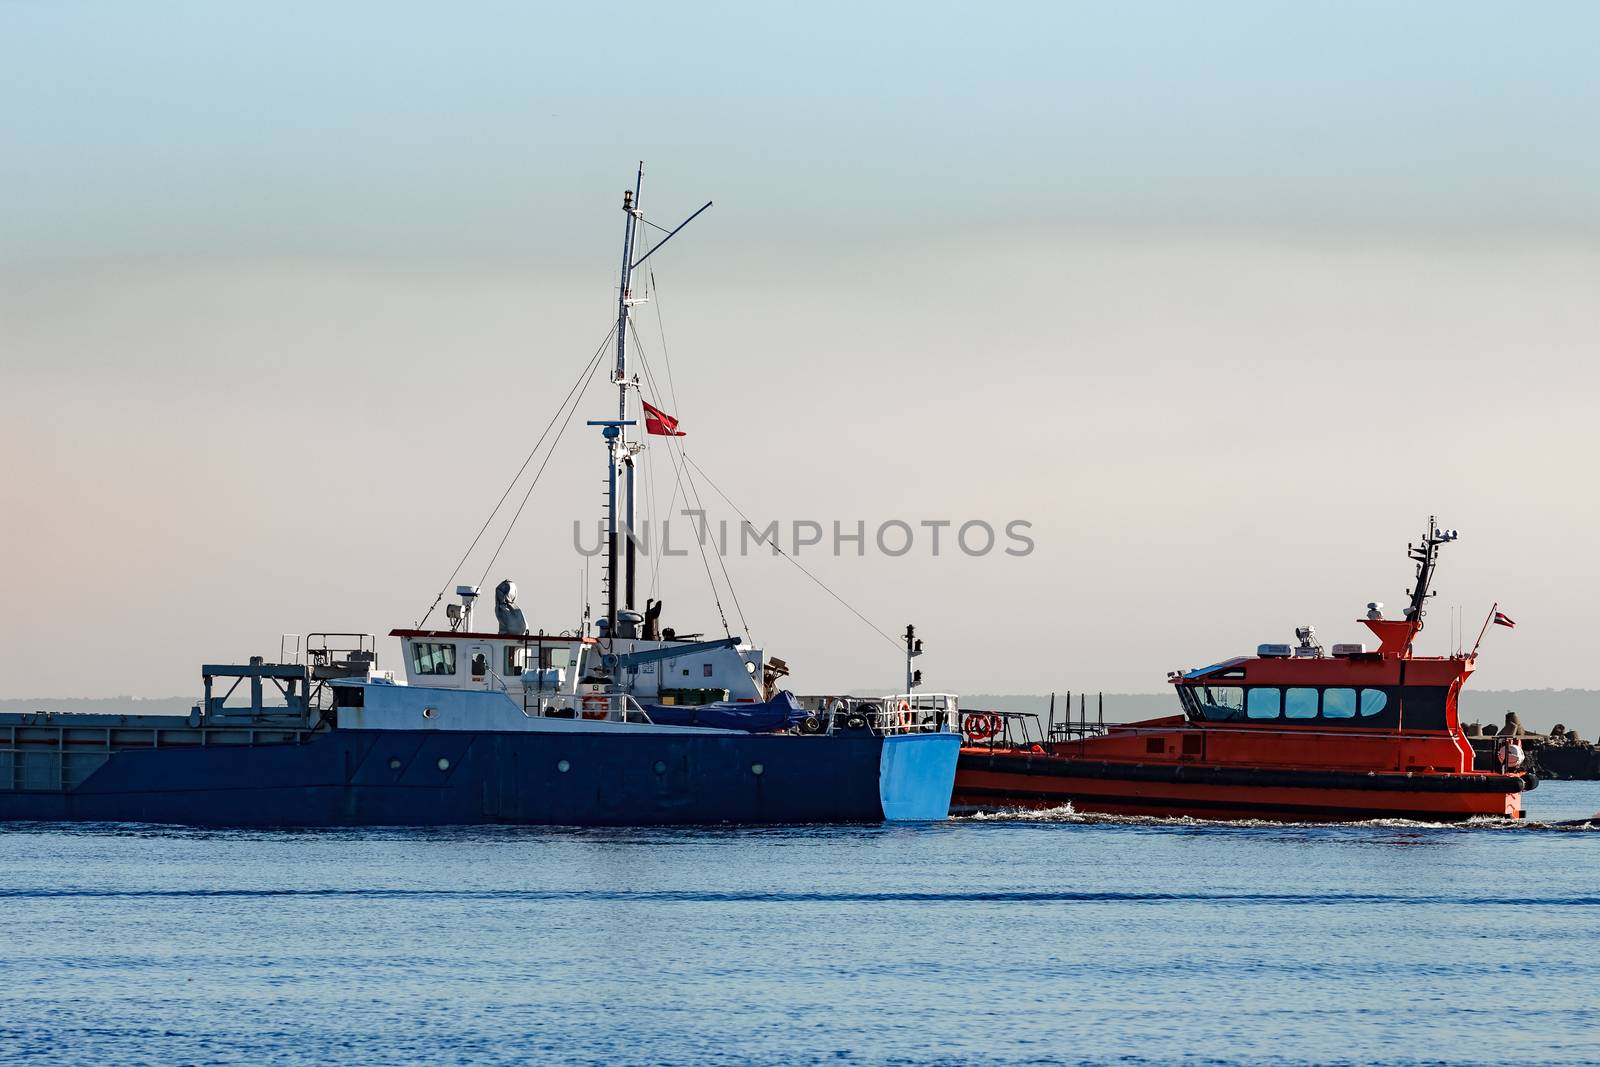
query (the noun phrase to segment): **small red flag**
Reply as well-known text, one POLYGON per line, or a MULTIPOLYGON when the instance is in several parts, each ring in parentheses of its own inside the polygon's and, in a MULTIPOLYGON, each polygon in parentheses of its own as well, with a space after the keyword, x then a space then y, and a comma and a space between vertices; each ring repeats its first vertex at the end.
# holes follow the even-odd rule
POLYGON ((641 398, 641 403, 646 416, 645 422, 647 434, 665 436, 684 436, 686 432, 678 430, 678 420, 641 398))
POLYGON ((1495 611, 1492 620, 1494 624, 1504 626, 1510 628, 1515 628, 1516 623, 1504 613, 1499 611, 1495 611))

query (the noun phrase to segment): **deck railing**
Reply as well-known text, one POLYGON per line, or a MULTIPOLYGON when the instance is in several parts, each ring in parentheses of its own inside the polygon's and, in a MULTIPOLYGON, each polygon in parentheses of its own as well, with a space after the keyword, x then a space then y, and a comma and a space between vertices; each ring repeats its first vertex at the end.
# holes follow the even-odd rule
POLYGON ((536 688, 522 690, 522 709, 525 716, 577 719, 650 724, 651 720, 640 704, 630 695, 622 693, 580 693, 541 691, 536 688))
POLYGON ((893 694, 880 698, 874 727, 879 733, 887 735, 949 731, 953 732, 960 727, 960 711, 957 698, 953 694, 929 693, 925 694, 893 694))

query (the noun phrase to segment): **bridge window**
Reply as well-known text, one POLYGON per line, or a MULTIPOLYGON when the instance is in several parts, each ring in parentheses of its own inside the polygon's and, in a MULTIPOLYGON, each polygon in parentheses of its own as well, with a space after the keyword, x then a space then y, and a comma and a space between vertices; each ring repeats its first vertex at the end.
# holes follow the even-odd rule
POLYGON ((412 642, 412 666, 414 675, 454 676, 456 670, 456 645, 452 643, 430 642, 412 642))
POLYGON ((1318 690, 1311 688, 1288 688, 1285 694, 1285 717, 1295 719, 1316 718, 1318 709, 1318 690))
POLYGON ((1274 687, 1257 687, 1246 691, 1246 708, 1248 719, 1275 719, 1279 717, 1281 709, 1281 691, 1274 687))
POLYGON ((555 647, 546 645, 540 648, 540 665, 545 668, 563 668, 571 666, 572 648, 564 646, 555 647))
POLYGON ((1330 719, 1339 718, 1351 718, 1355 716, 1357 704, 1356 691, 1352 688, 1330 688, 1324 691, 1323 700, 1323 716, 1330 719))
POLYGON ((1201 717, 1209 721, 1228 721, 1242 718, 1244 707, 1244 690, 1239 687, 1216 687, 1200 686, 1191 689, 1201 717))
POLYGON ((1360 696, 1360 716, 1365 717, 1377 715, 1386 707, 1388 700, 1387 694, 1381 690, 1368 688, 1362 690, 1360 696))
POLYGON ((505 649, 505 663, 504 674, 508 677, 517 677, 524 673, 528 662, 530 650, 524 647, 508 646, 505 649))

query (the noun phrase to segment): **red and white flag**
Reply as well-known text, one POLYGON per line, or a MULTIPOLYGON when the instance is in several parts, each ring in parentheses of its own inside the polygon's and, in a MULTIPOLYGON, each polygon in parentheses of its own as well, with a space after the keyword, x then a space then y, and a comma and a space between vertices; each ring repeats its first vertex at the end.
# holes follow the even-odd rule
POLYGON ((678 419, 668 414, 641 398, 641 402, 645 415, 646 432, 650 435, 671 436, 684 436, 686 432, 678 430, 678 419))
POLYGON ((1493 614, 1492 622, 1497 625, 1504 626, 1508 628, 1515 628, 1516 623, 1511 618, 1501 611, 1496 610, 1493 614))

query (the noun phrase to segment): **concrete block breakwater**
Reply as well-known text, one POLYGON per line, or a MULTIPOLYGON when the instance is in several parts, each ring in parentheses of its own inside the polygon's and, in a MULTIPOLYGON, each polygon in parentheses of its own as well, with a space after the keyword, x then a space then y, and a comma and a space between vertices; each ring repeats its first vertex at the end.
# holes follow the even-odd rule
POLYGON ((1498 748, 1503 739, 1514 736, 1522 746, 1530 769, 1543 779, 1600 780, 1600 748, 1563 724, 1555 724, 1548 733, 1539 733, 1523 727, 1516 713, 1508 711, 1504 724, 1497 726, 1472 722, 1462 725, 1475 750, 1475 768, 1482 770, 1499 770, 1498 748))

